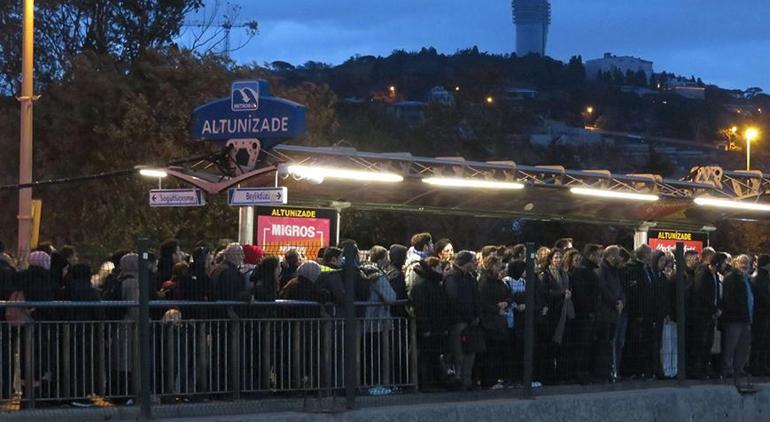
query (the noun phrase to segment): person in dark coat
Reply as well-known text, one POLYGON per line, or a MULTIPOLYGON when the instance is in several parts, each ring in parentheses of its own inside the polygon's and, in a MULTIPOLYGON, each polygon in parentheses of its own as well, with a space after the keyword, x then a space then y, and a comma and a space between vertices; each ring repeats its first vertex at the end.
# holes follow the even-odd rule
MULTIPOLYGON (((624 281, 624 290, 627 300, 628 328, 626 345, 621 370, 624 375, 632 377, 650 378, 654 376, 657 368, 656 363, 660 361, 660 337, 658 328, 659 308, 662 304, 664 288, 663 280, 656 276, 656 271, 652 268, 653 252, 648 245, 641 245, 634 252, 634 257, 627 266, 626 277, 624 281)), ((662 268, 658 273, 662 274, 662 268)))
MULTIPOLYGON (((81 321, 91 323, 77 324, 71 324, 70 333, 71 350, 75 351, 70 362, 72 374, 79 374, 71 380, 64 380, 71 383, 75 397, 83 397, 96 391, 96 386, 91 375, 95 333, 96 331, 93 322, 102 320, 104 316, 100 308, 91 307, 73 308, 67 310, 67 320, 75 322, 81 321)), ((63 294, 63 299, 78 302, 96 302, 100 300, 98 292, 91 284, 90 280, 92 273, 90 265, 78 263, 71 267, 65 278, 65 288, 63 294)))
MULTIPOLYGON (((387 270, 387 275, 392 288, 396 294, 396 301, 403 301, 407 299, 407 292, 405 279, 404 266, 406 262, 407 247, 399 244, 392 244, 389 249, 390 264, 387 270)), ((407 317, 406 307, 402 305, 392 307, 393 317, 403 318, 407 317)))
MULTIPOLYGON (((296 269, 296 277, 290 280, 284 287, 279 294, 279 298, 283 300, 308 301, 316 302, 322 304, 329 302, 331 296, 328 291, 318 286, 317 281, 322 273, 320 267, 315 261, 306 261, 296 269)), ((296 312, 291 313, 296 317, 321 317, 320 307, 297 314, 296 312)))
POLYGON ((476 267, 475 254, 470 251, 461 251, 454 255, 452 269, 447 272, 444 279, 444 286, 448 297, 450 316, 452 323, 450 330, 450 347, 454 360, 456 374, 464 389, 472 388, 472 370, 474 366, 476 353, 484 350, 483 338, 480 334, 479 303, 479 295, 476 281, 473 275, 476 267), (466 338, 466 344, 462 341, 466 338), (478 331, 472 333, 473 329, 478 331))
POLYGON ((748 360, 749 356, 751 340, 751 327, 755 302, 748 273, 751 261, 747 255, 741 255, 735 259, 735 268, 730 267, 727 261, 727 257, 722 254, 718 254, 714 257, 718 269, 723 276, 723 293, 721 321, 724 333, 722 356, 722 375, 726 378, 738 377, 743 375, 744 367, 748 360))
POLYGON ((757 262, 757 269, 751 280, 755 303, 752 334, 751 359, 751 374, 757 376, 763 376, 770 375, 770 255, 763 254, 758 257, 757 262))
POLYGON ((564 269, 562 263, 563 253, 561 249, 552 249, 547 258, 547 264, 538 275, 540 288, 545 296, 548 313, 543 321, 543 328, 539 330, 542 355, 540 374, 545 382, 565 381, 569 376, 567 352, 563 347, 563 339, 570 334, 567 325, 571 328, 571 322, 574 317, 574 308, 572 302, 572 293, 570 289, 569 275, 564 269))
POLYGON ((507 310, 513 301, 512 291, 500 277, 503 267, 500 259, 493 254, 484 259, 484 268, 479 271, 479 277, 478 288, 480 300, 480 318, 486 345, 486 351, 481 359, 482 367, 481 375, 482 387, 487 388, 503 388, 502 382, 511 378, 510 371, 505 365, 505 354, 510 353, 510 339, 507 328, 507 310))
POLYGON ((418 377, 421 390, 430 390, 448 381, 442 364, 441 357, 447 349, 447 342, 449 327, 449 301, 442 284, 443 270, 440 260, 436 257, 429 257, 425 260, 419 261, 414 268, 417 276, 411 290, 409 299, 412 305, 412 312, 416 323, 418 356, 418 377))
POLYGON ((342 261, 342 249, 335 247, 329 247, 325 249, 320 267, 321 271, 318 281, 318 286, 322 289, 328 291, 331 297, 331 301, 334 305, 334 315, 340 318, 344 317, 345 291, 345 286, 343 278, 342 261))
POLYGON ((295 249, 289 249, 284 255, 284 259, 282 263, 282 270, 279 282, 279 290, 282 290, 283 288, 288 282, 296 277, 296 272, 298 268, 301 263, 301 258, 299 252, 295 249))
POLYGON ((714 340, 715 325, 721 314, 719 299, 720 283, 716 267, 712 260, 711 255, 695 268, 689 304, 687 311, 687 330, 688 376, 697 379, 717 376, 710 365, 711 351, 714 340))
POLYGON ((613 339, 618 316, 622 314, 625 302, 625 296, 621 284, 619 266, 621 260, 619 246, 611 245, 604 250, 601 263, 595 271, 598 277, 597 334, 594 352, 593 376, 599 382, 607 382, 612 375, 612 351, 613 339))
POLYGON ((224 261, 217 266, 211 273, 211 279, 214 289, 214 299, 220 301, 233 301, 240 300, 244 286, 243 279, 239 270, 239 266, 243 261, 244 253, 242 247, 236 243, 232 243, 224 250, 224 261))
MULTIPOLYGON (((242 301, 245 286, 243 277, 239 270, 239 266, 243 262, 244 254, 242 247, 237 243, 232 243, 226 247, 223 253, 224 260, 214 268, 211 274, 211 282, 213 287, 214 301, 242 301)), ((222 356, 227 352, 229 346, 228 341, 229 337, 223 333, 212 334, 212 343, 218 348, 217 352, 222 356)), ((224 309, 216 308, 212 312, 215 318, 224 319, 238 319, 238 314, 232 306, 228 306, 224 309)), ((232 362, 228 360, 228 364, 213 368, 217 382, 223 382, 226 378, 232 384, 232 377, 225 377, 225 370, 232 374, 232 362)))
POLYGON ((596 270, 601 262, 602 246, 595 244, 588 244, 583 248, 582 259, 579 265, 575 267, 570 275, 570 285, 572 292, 572 298, 575 310, 575 317, 571 342, 574 357, 573 364, 573 369, 578 382, 585 384, 589 383, 592 370, 591 363, 595 339, 598 333, 598 315, 599 279, 596 270))

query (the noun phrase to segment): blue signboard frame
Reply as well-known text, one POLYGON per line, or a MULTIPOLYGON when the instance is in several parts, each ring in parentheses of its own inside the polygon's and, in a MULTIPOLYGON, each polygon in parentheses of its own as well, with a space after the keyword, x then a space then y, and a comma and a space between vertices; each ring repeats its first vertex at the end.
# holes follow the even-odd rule
POLYGON ((262 80, 234 81, 231 87, 231 95, 199 106, 192 112, 192 140, 222 142, 232 139, 260 139, 262 149, 268 149, 289 138, 298 137, 306 131, 306 108, 302 105, 286 99, 272 96, 268 82, 262 80))

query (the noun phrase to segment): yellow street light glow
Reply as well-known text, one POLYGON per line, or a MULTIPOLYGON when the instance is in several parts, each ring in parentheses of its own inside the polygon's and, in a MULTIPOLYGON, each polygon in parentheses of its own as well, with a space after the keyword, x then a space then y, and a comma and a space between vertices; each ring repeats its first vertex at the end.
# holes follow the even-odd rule
POLYGON ((167 177, 167 173, 165 170, 157 169, 140 169, 139 171, 140 175, 147 177, 158 178, 163 178, 167 177))
POLYGON ((700 197, 693 200, 697 205, 710 207, 734 209, 738 210, 757 211, 770 211, 770 204, 765 204, 732 200, 711 198, 707 197, 700 197))
POLYGON ((754 140, 758 139, 759 135, 759 131, 758 129, 753 127, 748 127, 750 128, 747 128, 744 135, 747 141, 750 142, 754 141, 754 140))
POLYGON ((594 112, 594 108, 590 106, 586 108, 586 110, 588 114, 592 114, 594 112))
POLYGON ((394 85, 390 85, 392 86, 389 86, 389 90, 392 94, 393 93, 396 91, 396 87, 394 85))
POLYGON ((606 190, 586 188, 580 188, 574 187, 570 189, 571 193, 579 195, 613 199, 621 199, 641 201, 659 201, 659 195, 648 194, 644 194, 629 192, 610 191, 606 190))
POLYGON ((733 135, 737 133, 738 129, 737 126, 733 126, 730 130, 733 135))
POLYGON ((460 91, 460 86, 455 86, 455 91, 458 92, 460 91))
POLYGON ((487 98, 486 96, 486 101, 488 104, 492 104, 494 102, 494 98, 490 96, 488 96, 487 98))
POLYGON ((367 182, 397 183, 404 180, 403 176, 394 173, 343 169, 315 166, 289 165, 287 169, 288 173, 307 179, 322 181, 325 179, 337 179, 367 182))
POLYGON ((519 190, 525 188, 522 183, 478 179, 466 178, 427 177, 422 179, 423 182, 431 185, 447 187, 470 188, 493 189, 498 189, 519 190))

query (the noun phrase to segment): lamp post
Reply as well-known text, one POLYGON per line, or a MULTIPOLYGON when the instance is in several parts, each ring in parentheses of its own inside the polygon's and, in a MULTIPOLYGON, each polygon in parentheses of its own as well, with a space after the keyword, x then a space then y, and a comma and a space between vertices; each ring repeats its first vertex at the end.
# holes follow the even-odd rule
MULTIPOLYGON (((34 30, 34 0, 24 0, 23 26, 22 67, 22 86, 21 95, 18 99, 20 103, 20 119, 19 184, 28 184, 32 182, 33 103, 35 99, 33 91, 33 64, 34 30)), ((30 251, 32 218, 32 187, 19 188, 18 237, 18 258, 20 268, 26 268, 30 251)))
POLYGON ((746 140, 746 171, 750 171, 750 153, 751 149, 750 148, 751 142, 759 138, 759 132, 757 128, 750 127, 745 130, 744 136, 746 140))

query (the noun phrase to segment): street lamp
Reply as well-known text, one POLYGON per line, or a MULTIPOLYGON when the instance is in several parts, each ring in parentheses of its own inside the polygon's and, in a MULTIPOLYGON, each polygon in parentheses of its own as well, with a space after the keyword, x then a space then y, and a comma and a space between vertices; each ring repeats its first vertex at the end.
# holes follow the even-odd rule
POLYGON ((491 105, 492 104, 494 103, 494 98, 491 96, 487 96, 485 100, 487 104, 491 105))
MULTIPOLYGON (((20 121, 19 184, 28 184, 32 182, 33 150, 33 103, 35 99, 33 89, 34 71, 34 0, 24 0, 23 25, 22 68, 22 84, 21 95, 18 99, 20 103, 20 121)), ((20 268, 26 268, 30 251, 32 228, 32 187, 19 189, 18 195, 18 258, 20 268)))
POLYGON ((750 172, 750 148, 751 142, 756 140, 759 136, 759 129, 752 127, 750 127, 745 130, 744 136, 746 140, 746 144, 747 148, 746 149, 747 153, 746 158, 746 170, 750 172))
POLYGON ((586 111, 588 115, 592 115, 594 111, 594 108, 592 106, 588 106, 586 109, 586 111))

